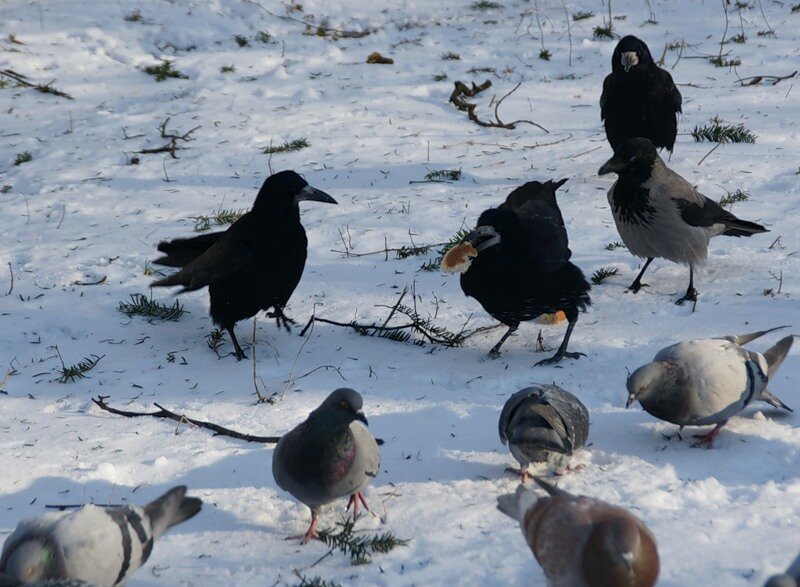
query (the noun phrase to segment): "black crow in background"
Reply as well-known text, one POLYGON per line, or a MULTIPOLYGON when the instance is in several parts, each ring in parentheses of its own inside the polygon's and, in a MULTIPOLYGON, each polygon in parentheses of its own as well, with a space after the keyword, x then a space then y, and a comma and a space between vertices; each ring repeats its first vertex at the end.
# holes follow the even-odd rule
POLYGON ((656 65, 646 44, 635 36, 629 35, 621 39, 614 50, 612 58, 612 72, 605 79, 600 100, 601 119, 605 121, 606 134, 612 149, 616 149, 619 144, 628 139, 636 137, 647 137, 659 148, 665 148, 672 152, 677 132, 677 113, 681 112, 682 97, 670 74, 656 65))
POLYGON ((533 319, 540 315, 563 311, 569 321, 563 341, 555 355, 536 364, 540 365, 555 363, 565 357, 576 359, 584 353, 567 352, 568 342, 579 313, 590 304, 589 286, 580 269, 569 261, 571 255, 565 225, 555 197, 556 191, 567 179, 556 182, 530 182, 514 190, 500 207, 484 211, 479 218, 476 228, 466 236, 462 242, 471 244, 470 260, 453 269, 461 271, 460 283, 465 294, 477 299, 488 313, 510 328, 490 352, 490 357, 498 357, 500 348, 510 334, 517 330, 520 322, 533 319))
POLYGON ((698 292, 693 285, 693 273, 695 266, 704 264, 707 258, 707 250, 710 237, 721 235, 741 237, 768 231, 762 225, 739 219, 716 203, 698 192, 689 182, 667 167, 656 151, 654 144, 647 138, 633 138, 618 146, 613 157, 600 168, 599 175, 615 172, 620 176, 608 192, 608 199, 619 234, 631 253, 646 260, 644 267, 628 289, 634 293, 647 285, 641 283, 642 276, 655 257, 690 265, 690 279, 686 294, 675 302, 680 305, 687 301, 696 301, 698 292))
POLYGON ((311 186, 294 171, 283 171, 268 177, 262 185, 251 211, 245 214, 225 231, 206 234, 193 238, 177 239, 159 243, 158 250, 167 254, 153 262, 162 265, 181 267, 180 271, 166 278, 153 282, 152 286, 184 286, 180 293, 209 286, 210 314, 214 322, 229 331, 238 361, 246 357, 235 336, 234 326, 237 321, 254 316, 260 310, 274 309, 267 315, 288 330, 291 321, 282 312, 302 276, 307 255, 307 238, 300 220, 298 201, 313 201, 337 204, 331 196, 311 186))

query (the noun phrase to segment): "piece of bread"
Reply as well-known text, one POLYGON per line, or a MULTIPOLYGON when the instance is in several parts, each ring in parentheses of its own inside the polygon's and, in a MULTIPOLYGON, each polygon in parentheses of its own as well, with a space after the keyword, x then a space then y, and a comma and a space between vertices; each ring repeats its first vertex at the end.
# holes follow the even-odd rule
POLYGON ((477 256, 478 252, 472 244, 468 242, 464 242, 451 248, 443 258, 440 266, 443 271, 450 273, 463 273, 468 269, 473 259, 477 256))

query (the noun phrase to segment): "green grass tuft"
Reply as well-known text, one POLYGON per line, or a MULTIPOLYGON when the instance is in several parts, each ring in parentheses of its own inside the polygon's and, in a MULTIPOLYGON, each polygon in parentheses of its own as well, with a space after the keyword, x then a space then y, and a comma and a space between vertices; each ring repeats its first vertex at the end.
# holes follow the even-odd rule
POLYGON ((16 154, 14 162, 14 166, 18 166, 24 163, 30 162, 32 159, 32 154, 27 151, 16 154))
POLYGON ((611 251, 615 250, 619 248, 626 248, 624 244, 625 243, 623 243, 619 241, 613 241, 615 242, 608 243, 604 246, 605 250, 611 251))
POLYGON ((163 81, 169 78, 188 79, 188 77, 178 70, 174 69, 173 66, 172 61, 166 59, 161 61, 161 63, 157 65, 152 65, 144 67, 143 70, 147 74, 155 77, 157 82, 163 81))
POLYGON ((461 169, 453 169, 451 170, 445 169, 441 170, 437 170, 429 171, 425 176, 425 181, 449 180, 456 181, 460 180, 462 173, 461 169))
POLYGON ((236 67, 233 65, 225 65, 220 68, 220 73, 232 73, 236 72, 236 67))
POLYGON ((503 5, 497 2, 492 1, 488 0, 479 0, 472 2, 469 6, 470 9, 478 11, 486 11, 491 10, 502 9, 503 5))
POLYGON ((578 21, 585 20, 591 18, 596 14, 590 11, 579 10, 573 13, 572 12, 572 17, 573 21, 578 21))
POLYGON ((551 59, 551 55, 552 55, 550 51, 546 49, 542 49, 539 54, 539 58, 543 60, 549 61, 551 59))
POLYGON ((244 47, 249 45, 249 41, 248 40, 245 36, 238 34, 234 36, 234 40, 235 40, 239 47, 244 47))
POLYGON ((729 192, 718 201, 721 206, 731 206, 735 203, 746 201, 748 201, 750 196, 749 192, 742 191, 741 189, 737 189, 737 190, 733 192, 729 192))
POLYGON ((461 60, 461 59, 460 55, 456 53, 451 51, 448 51, 441 54, 441 59, 444 60, 461 60))
POLYGON ((739 58, 728 59, 720 55, 708 58, 710 63, 711 63, 716 67, 726 67, 741 66, 741 59, 739 58))
POLYGON ((433 75, 433 80, 436 81, 446 81, 448 78, 448 74, 443 71, 441 72, 433 75))
POLYGON ((614 39, 613 24, 607 23, 604 21, 603 25, 598 25, 594 27, 593 32, 593 38, 598 39, 607 38, 614 39))

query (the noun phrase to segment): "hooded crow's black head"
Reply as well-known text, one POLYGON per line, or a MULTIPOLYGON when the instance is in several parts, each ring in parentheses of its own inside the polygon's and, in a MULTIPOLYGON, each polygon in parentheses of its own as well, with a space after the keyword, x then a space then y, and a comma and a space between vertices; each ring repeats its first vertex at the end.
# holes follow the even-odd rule
POLYGON ((621 39, 614 50, 612 61, 612 71, 616 73, 622 73, 634 72, 640 69, 649 69, 654 63, 648 47, 643 41, 632 35, 628 35, 621 39))
POLYGON ((298 174, 292 170, 285 170, 269 176, 264 182, 256 198, 254 205, 254 210, 264 206, 277 206, 294 205, 300 201, 313 201, 336 204, 337 202, 328 194, 311 186, 298 174))
POLYGON ((638 137, 625 141, 616 147, 614 156, 601 167, 598 173, 602 175, 614 172, 620 175, 631 176, 644 180, 649 177, 654 163, 658 157, 654 144, 647 138, 638 137))

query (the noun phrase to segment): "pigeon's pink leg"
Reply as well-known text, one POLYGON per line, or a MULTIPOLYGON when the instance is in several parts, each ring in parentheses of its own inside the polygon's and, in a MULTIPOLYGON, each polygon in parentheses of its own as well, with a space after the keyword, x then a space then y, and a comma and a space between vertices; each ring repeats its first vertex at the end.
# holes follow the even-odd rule
POLYGON ((285 540, 295 540, 300 539, 303 545, 307 544, 310 540, 319 538, 316 528, 318 520, 317 515, 312 509, 312 520, 310 525, 306 533, 302 535, 296 535, 288 536, 285 540))
POLYGON ((519 469, 511 467, 505 468, 505 472, 514 474, 520 477, 520 482, 525 483, 530 475, 527 469, 519 469))
POLYGON ((706 434, 702 434, 694 435, 694 437, 698 439, 692 446, 694 448, 698 448, 703 447, 708 449, 712 448, 714 439, 715 439, 719 432, 726 422, 723 422, 716 425, 710 432, 706 434))
POLYGON ((346 509, 349 510, 352 505, 353 509, 353 518, 354 522, 358 517, 359 502, 360 501, 366 511, 371 511, 368 506, 364 494, 359 491, 351 495, 346 509))

